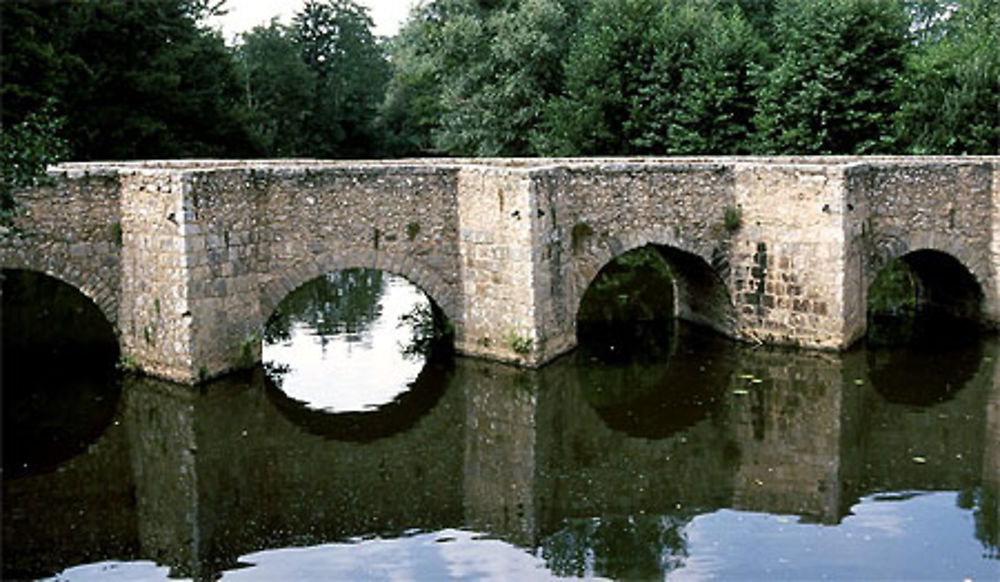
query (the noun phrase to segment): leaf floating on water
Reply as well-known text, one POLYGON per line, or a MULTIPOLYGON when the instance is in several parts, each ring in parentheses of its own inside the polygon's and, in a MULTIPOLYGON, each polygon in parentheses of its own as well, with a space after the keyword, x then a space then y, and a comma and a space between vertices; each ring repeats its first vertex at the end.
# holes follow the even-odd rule
POLYGON ((739 379, 750 380, 754 379, 756 377, 752 374, 740 374, 738 377, 739 379))
POLYGON ((743 389, 735 389, 734 391, 733 389, 733 394, 738 395, 748 395, 750 391, 743 389))
POLYGON ((759 378, 753 378, 753 379, 749 381, 753 384, 759 384, 763 383, 763 380, 759 378))
POLYGON ((860 378, 856 378, 853 382, 855 386, 862 386, 865 384, 864 380, 860 378))
POLYGON ((920 456, 916 456, 912 458, 913 462, 917 463, 918 464, 925 464, 928 460, 924 457, 920 456))

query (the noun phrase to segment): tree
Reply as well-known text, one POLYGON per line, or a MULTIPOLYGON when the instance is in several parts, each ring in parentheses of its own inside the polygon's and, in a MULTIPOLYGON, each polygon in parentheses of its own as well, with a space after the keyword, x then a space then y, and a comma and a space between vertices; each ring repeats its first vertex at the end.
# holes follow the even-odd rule
POLYGON ((469 34, 478 37, 470 41, 479 45, 470 62, 453 68, 445 86, 444 99, 445 109, 435 143, 443 151, 457 154, 495 156, 524 156, 533 154, 532 139, 542 121, 546 102, 560 90, 562 81, 561 58, 567 47, 573 22, 571 8, 556 0, 522 0, 484 15, 481 21, 470 26, 469 34))
POLYGON ((897 106, 895 89, 908 47, 910 22, 904 4, 895 0, 781 0, 778 5, 774 25, 778 48, 777 63, 774 69, 767 72, 759 94, 759 108, 755 118, 757 133, 757 153, 831 154, 866 154, 892 150, 892 119, 897 106))
POLYGON ((755 104, 751 72, 760 65, 767 53, 766 46, 736 5, 723 13, 702 2, 676 1, 661 11, 654 34, 656 55, 652 66, 644 78, 633 116, 627 123, 635 136, 632 146, 637 151, 659 154, 727 154, 748 153, 755 104))
POLYGON ((899 92, 902 105, 895 118, 897 140, 912 154, 1000 154, 1000 28, 1000 0, 962 0, 952 15, 938 24, 939 36, 921 43, 908 61, 899 92))
POLYGON ((390 71, 382 50, 371 30, 373 24, 366 9, 350 0, 329 0, 325 2, 310 0, 292 21, 291 36, 302 61, 315 79, 315 88, 305 122, 311 155, 327 157, 370 157, 378 152, 379 144, 375 129, 375 120, 378 106, 382 99, 390 71))
POLYGON ((65 120, 55 115, 53 103, 50 101, 35 112, 28 113, 20 122, 4 124, 0 131, 0 227, 11 227, 16 210, 13 194, 14 190, 35 185, 48 166, 66 157, 68 150, 67 142, 60 135, 65 120))
POLYGON ((578 32, 569 50, 565 66, 565 83, 562 95, 552 100, 547 110, 543 136, 538 138, 539 150, 548 155, 637 154, 637 144, 641 145, 638 124, 629 120, 638 119, 637 108, 642 107, 641 88, 656 58, 653 28, 664 5, 663 0, 593 0, 583 16, 578 32))
POLYGON ((107 1, 31 2, 15 0, 3 3, 4 28, 4 122, 22 119, 42 102, 53 98, 56 113, 66 118, 64 133, 76 159, 252 155, 256 151, 238 105, 239 90, 229 56, 220 36, 198 24, 211 10, 206 0, 166 0, 161 2, 107 1), (8 16, 15 23, 8 29, 8 16))
POLYGON ((243 35, 234 55, 244 82, 245 104, 250 113, 250 124, 253 132, 261 141, 265 155, 276 157, 286 157, 309 154, 313 142, 308 121, 316 90, 316 75, 303 61, 287 27, 274 20, 268 26, 259 26, 243 35))

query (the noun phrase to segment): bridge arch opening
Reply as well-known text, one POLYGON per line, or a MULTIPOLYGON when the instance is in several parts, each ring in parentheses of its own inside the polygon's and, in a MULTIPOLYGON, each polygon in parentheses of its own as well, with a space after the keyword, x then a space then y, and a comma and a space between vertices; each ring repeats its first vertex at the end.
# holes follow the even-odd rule
POLYGON ((424 400, 413 397, 412 392, 426 386, 420 379, 431 373, 427 370, 447 366, 453 351, 452 327, 444 312, 428 294, 405 278, 386 271, 362 268, 351 268, 327 273, 302 284, 283 299, 270 316, 264 328, 262 358, 268 380, 289 399, 318 414, 370 414, 387 407, 398 408, 401 402, 424 400))
POLYGON ((669 346, 679 320, 727 335, 731 332, 734 313, 730 295, 719 274, 701 256, 673 247, 654 244, 648 244, 620 254, 603 266, 583 293, 576 314, 576 329, 578 343, 584 351, 596 351, 597 355, 613 359, 615 354, 629 354, 644 353, 651 357, 667 356, 660 346, 669 346))
POLYGON ((104 433, 115 414, 121 393, 120 375, 118 371, 119 347, 114 327, 97 304, 72 285, 38 271, 4 268, 0 273, 2 368, 0 381, 3 391, 3 468, 5 476, 21 476, 45 471, 78 454, 104 433))
POLYGON ((914 405, 928 405, 949 400, 976 377, 982 360, 982 346, 978 339, 982 330, 983 290, 972 273, 952 255, 937 250, 921 249, 904 255, 886 264, 879 272, 869 288, 867 307, 869 349, 867 355, 871 381, 877 392, 890 402, 914 405))
POLYGON ((938 344, 975 337, 982 328, 983 290, 973 273, 955 257, 945 252, 929 249, 922 249, 911 252, 889 262, 877 274, 868 289, 867 299, 868 341, 875 345, 921 344, 927 343, 938 344))

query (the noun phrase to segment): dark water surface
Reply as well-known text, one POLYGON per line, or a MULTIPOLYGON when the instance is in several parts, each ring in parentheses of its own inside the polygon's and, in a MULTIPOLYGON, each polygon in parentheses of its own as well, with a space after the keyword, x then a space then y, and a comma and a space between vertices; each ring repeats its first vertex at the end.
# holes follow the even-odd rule
POLYGON ((418 318, 398 319, 421 304, 389 276, 335 281, 341 290, 313 289, 297 300, 312 310, 309 317, 278 313, 268 330, 264 367, 193 389, 112 370, 116 347, 100 334, 53 344, 50 331, 91 328, 87 306, 33 311, 11 301, 38 298, 34 283, 4 283, 3 440, 3 579, 120 580, 204 579, 303 580, 541 580, 560 577, 654 580, 872 579, 990 581, 999 579, 997 495, 1000 481, 1000 345, 995 337, 894 349, 860 347, 843 354, 802 352, 736 344, 683 325, 667 331, 667 344, 635 331, 625 342, 584 347, 535 372, 474 359, 428 356, 405 340, 420 328, 418 318), (349 361, 379 349, 399 359, 354 371, 349 361), (34 339, 9 342, 12 329, 35 329, 34 339), (292 344, 302 346, 308 363, 285 359, 292 344), (297 375, 295 370, 325 361, 336 368, 297 375), (358 392, 378 389, 379 397, 359 398, 358 392), (392 328, 395 350, 382 345, 392 328))

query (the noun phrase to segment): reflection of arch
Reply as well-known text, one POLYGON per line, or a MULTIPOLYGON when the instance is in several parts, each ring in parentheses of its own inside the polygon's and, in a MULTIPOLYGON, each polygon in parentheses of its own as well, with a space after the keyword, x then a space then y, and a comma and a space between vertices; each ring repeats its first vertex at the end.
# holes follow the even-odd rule
POLYGON ((704 330, 681 325, 676 328, 675 337, 671 339, 671 354, 653 360, 636 353, 617 361, 600 361, 584 348, 565 361, 581 376, 580 385, 585 399, 609 428, 637 438, 662 439, 689 428, 712 416, 724 402, 724 391, 735 371, 735 344, 704 330))
POLYGON ((602 269, 618 257, 630 251, 647 246, 656 250, 668 265, 673 279, 675 301, 674 314, 679 319, 711 328, 724 334, 731 335, 735 325, 735 312, 728 288, 722 277, 712 266, 713 257, 718 251, 708 247, 690 250, 686 250, 674 241, 640 234, 617 237, 604 237, 601 244, 590 244, 587 254, 577 257, 580 266, 576 270, 575 290, 570 307, 574 315, 578 313, 587 288, 593 283, 602 269))
POLYGON ((4 254, 0 259, 0 269, 18 269, 42 273, 73 287, 97 306, 115 331, 115 335, 119 336, 118 315, 118 294, 98 272, 79 268, 63 261, 45 257, 35 251, 18 248, 11 254, 4 254))
POLYGON ((4 420, 4 476, 21 476, 47 471, 82 452, 105 432, 115 414, 121 391, 120 379, 116 369, 119 352, 115 329, 96 303, 71 284, 37 270, 3 268, 3 307, 2 378, 4 405, 17 412, 4 420))
POLYGON ((399 395, 391 402, 371 411, 361 412, 332 413, 308 408, 305 404, 286 395, 262 368, 258 366, 258 372, 263 378, 266 394, 276 408, 286 419, 310 433, 334 440, 353 442, 369 442, 408 431, 434 408, 448 387, 452 368, 450 358, 436 358, 431 356, 418 376, 410 385, 409 389, 399 395))
POLYGON ((262 290, 261 309, 262 325, 287 295, 307 282, 331 272, 354 268, 374 269, 401 276, 423 291, 454 325, 460 321, 460 311, 457 297, 449 289, 449 285, 432 269, 409 256, 399 258, 373 252, 364 257, 348 253, 331 253, 300 265, 292 271, 280 274, 272 279, 262 290))
POLYGON ((888 402, 921 406, 927 406, 953 399, 955 394, 970 384, 979 372, 982 362, 982 343, 976 342, 955 344, 945 343, 911 346, 904 348, 870 348, 866 351, 869 369, 869 377, 875 390, 888 402))

